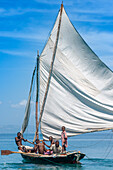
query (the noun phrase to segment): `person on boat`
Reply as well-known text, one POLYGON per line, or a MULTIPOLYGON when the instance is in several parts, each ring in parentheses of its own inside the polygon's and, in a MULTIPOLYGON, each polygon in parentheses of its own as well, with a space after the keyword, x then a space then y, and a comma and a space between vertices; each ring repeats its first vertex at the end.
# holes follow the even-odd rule
POLYGON ((67 143, 67 134, 65 128, 65 126, 62 126, 61 141, 62 139, 62 152, 65 151, 66 151, 67 143))
POLYGON ((57 154, 62 152, 62 148, 59 144, 59 143, 58 139, 55 143, 56 144, 53 144, 50 148, 51 151, 54 151, 52 152, 57 154))
POLYGON ((43 144, 47 146, 49 149, 54 143, 55 145, 55 143, 52 136, 49 137, 50 145, 47 145, 43 140, 43 144))
POLYGON ((22 139, 25 143, 27 140, 28 139, 24 139, 19 131, 17 134, 17 137, 15 137, 15 142, 18 147, 19 150, 23 151, 22 139))
POLYGON ((41 144, 39 139, 36 139, 36 143, 34 147, 34 152, 37 153, 37 150, 39 154, 45 154, 43 153, 47 151, 43 143, 42 142, 41 144))

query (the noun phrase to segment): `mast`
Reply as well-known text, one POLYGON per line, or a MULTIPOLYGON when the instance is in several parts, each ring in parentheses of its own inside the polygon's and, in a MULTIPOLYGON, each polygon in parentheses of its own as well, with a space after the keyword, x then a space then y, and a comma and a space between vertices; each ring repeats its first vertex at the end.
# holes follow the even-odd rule
POLYGON ((38 78, 39 64, 39 49, 37 52, 37 60, 36 73, 36 111, 35 115, 36 121, 36 129, 35 136, 33 141, 37 138, 38 139, 39 138, 38 129, 38 105, 39 91, 39 83, 38 78))
POLYGON ((50 80, 51 82, 51 77, 53 69, 54 62, 56 54, 58 42, 60 30, 61 22, 63 7, 63 2, 62 2, 60 10, 60 16, 58 26, 57 32, 56 39, 54 47, 52 59, 50 67, 49 75, 47 84, 45 93, 43 103, 41 108, 39 120, 38 125, 38 127, 41 120, 44 108, 46 102, 47 96, 49 90, 50 80))

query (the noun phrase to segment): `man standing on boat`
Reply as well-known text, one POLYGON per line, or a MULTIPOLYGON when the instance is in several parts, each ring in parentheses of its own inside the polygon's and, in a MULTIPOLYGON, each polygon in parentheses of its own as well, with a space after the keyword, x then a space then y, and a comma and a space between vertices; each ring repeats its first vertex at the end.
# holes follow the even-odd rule
POLYGON ((67 134, 65 130, 65 126, 62 126, 61 141, 62 139, 62 152, 65 151, 66 151, 67 143, 67 134))
POLYGON ((15 139, 16 145, 17 145, 19 150, 23 151, 22 139, 25 143, 27 140, 28 139, 24 139, 19 131, 17 134, 17 138, 16 136, 15 139))

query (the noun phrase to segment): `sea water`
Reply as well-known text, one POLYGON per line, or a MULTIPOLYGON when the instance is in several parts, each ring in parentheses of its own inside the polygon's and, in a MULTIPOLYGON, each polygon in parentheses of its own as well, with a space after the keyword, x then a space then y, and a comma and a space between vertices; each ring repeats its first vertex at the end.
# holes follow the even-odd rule
MULTIPOLYGON (((1 156, 0 154, 0 169, 13 170, 17 169, 22 170, 65 170, 70 170, 74 169, 79 170, 113 170, 113 132, 111 131, 107 131, 105 132, 100 132, 96 133, 86 134, 81 135, 70 138, 68 138, 68 151, 76 150, 86 154, 86 157, 82 160, 81 161, 82 164, 80 165, 62 165, 58 164, 46 165, 40 165, 36 164, 28 163, 23 162, 23 159, 20 154, 11 154, 7 156, 1 156)), ((6 150, 17 151, 17 147, 15 144, 15 138, 16 134, 0 134, 0 150, 6 150)), ((24 137, 31 141, 33 140, 33 134, 27 135, 29 134, 25 134, 24 137)), ((27 145, 29 145, 28 142, 27 145)))

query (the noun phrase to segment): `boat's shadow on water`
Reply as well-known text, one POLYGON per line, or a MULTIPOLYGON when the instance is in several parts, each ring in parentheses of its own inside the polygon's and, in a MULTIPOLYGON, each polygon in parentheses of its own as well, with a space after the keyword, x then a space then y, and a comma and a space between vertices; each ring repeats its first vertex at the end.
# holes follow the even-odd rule
POLYGON ((55 165, 57 164, 33 164, 28 162, 22 161, 22 163, 4 163, 0 164, 0 169, 7 169, 11 170, 15 169, 24 170, 30 170, 28 169, 35 170, 70 170, 74 169, 79 170, 90 170, 88 169, 92 170, 99 169, 97 170, 107 169, 111 169, 109 170, 113 169, 113 160, 111 159, 84 159, 82 162, 82 164, 64 164, 66 165, 59 164, 55 165))
POLYGON ((2 169, 10 169, 8 170, 12 169, 11 170, 13 169, 26 170, 30 169, 35 170, 65 170, 63 169, 67 170, 71 170, 74 169, 81 170, 82 166, 81 164, 70 164, 62 165, 48 164, 44 165, 40 164, 34 164, 26 162, 22 162, 24 163, 4 163, 0 165, 1 168, 2 166, 2 169))
POLYGON ((72 170, 70 169, 75 169, 80 170, 82 168, 82 164, 63 164, 57 163, 43 164, 44 165, 40 164, 34 164, 27 162, 26 163, 24 159, 23 162, 25 165, 26 167, 27 165, 32 167, 31 170, 34 166, 34 170, 35 168, 40 169, 49 169, 47 170, 52 169, 58 170, 65 169, 70 170, 68 169, 72 170))

